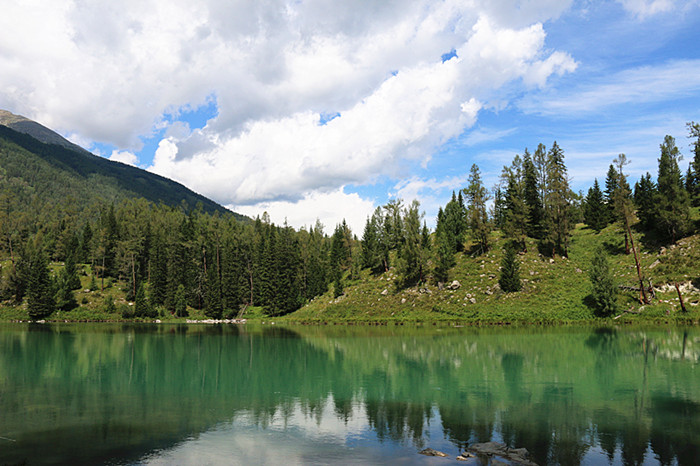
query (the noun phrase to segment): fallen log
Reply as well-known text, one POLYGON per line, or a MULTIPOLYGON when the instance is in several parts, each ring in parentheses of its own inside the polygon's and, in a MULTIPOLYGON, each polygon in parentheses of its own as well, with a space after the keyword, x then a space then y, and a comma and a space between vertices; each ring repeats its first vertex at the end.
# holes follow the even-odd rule
POLYGON ((624 315, 626 313, 639 315, 643 313, 640 311, 635 311, 631 309, 629 309, 622 312, 622 313, 618 315, 613 318, 614 320, 618 319, 624 315))

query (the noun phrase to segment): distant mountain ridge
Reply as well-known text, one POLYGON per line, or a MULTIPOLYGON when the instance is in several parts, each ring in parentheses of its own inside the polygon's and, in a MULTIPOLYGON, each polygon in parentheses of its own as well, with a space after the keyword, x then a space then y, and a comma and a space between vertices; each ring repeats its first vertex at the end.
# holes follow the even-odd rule
POLYGON ((231 213, 240 220, 247 221, 248 217, 234 213, 217 203, 172 180, 136 167, 99 157, 72 143, 53 131, 31 120, 4 110, 0 110, 0 185, 12 182, 18 197, 22 193, 28 194, 27 186, 32 187, 32 200, 55 202, 48 196, 72 195, 85 205, 91 197, 107 203, 123 198, 143 198, 156 204, 161 203, 175 207, 181 206, 183 202, 190 208, 194 208, 199 204, 206 213, 231 213))
POLYGON ((29 135, 43 143, 50 144, 55 144, 79 152, 90 154, 90 152, 79 146, 69 141, 57 133, 42 125, 21 115, 16 115, 6 110, 0 109, 0 125, 6 126, 18 132, 29 135))

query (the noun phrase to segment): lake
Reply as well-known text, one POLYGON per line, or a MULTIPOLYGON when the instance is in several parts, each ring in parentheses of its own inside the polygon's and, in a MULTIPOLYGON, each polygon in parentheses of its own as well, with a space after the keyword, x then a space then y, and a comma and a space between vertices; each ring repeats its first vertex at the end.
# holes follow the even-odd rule
POLYGON ((0 464, 353 464, 481 464, 479 458, 459 463, 454 458, 470 444, 492 440, 527 449, 538 464, 698 464, 700 456, 700 328, 592 328, 550 327, 500 328, 301 326, 285 327, 269 325, 4 324, 0 326, 0 464), (427 447, 445 452, 449 458, 425 457, 417 452, 427 447))

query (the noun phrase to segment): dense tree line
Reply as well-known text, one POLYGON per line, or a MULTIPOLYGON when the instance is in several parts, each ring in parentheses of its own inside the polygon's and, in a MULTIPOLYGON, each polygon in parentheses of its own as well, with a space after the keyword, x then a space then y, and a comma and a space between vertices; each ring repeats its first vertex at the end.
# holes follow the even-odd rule
POLYGON ((0 285, 0 298, 20 303, 26 297, 30 316, 40 318, 57 309, 69 310, 77 305, 71 291, 80 287, 75 263, 89 264, 94 288, 102 289, 114 282, 123 283, 126 299, 135 302, 130 316, 156 316, 155 308, 185 316, 187 307, 201 309, 211 318, 236 315, 243 306, 263 306, 270 314, 277 315, 294 311, 307 301, 326 291, 331 280, 340 281, 350 266, 351 255, 356 243, 345 223, 339 225, 332 237, 325 235, 321 224, 297 231, 286 225, 278 227, 270 222, 266 215, 251 222, 242 222, 229 215, 208 214, 197 209, 186 212, 182 209, 154 205, 144 200, 125 200, 116 205, 103 205, 96 219, 84 220, 79 216, 65 213, 62 222, 41 227, 2 231, 2 246, 10 260, 0 285), (50 274, 48 260, 66 262, 57 274, 50 274))

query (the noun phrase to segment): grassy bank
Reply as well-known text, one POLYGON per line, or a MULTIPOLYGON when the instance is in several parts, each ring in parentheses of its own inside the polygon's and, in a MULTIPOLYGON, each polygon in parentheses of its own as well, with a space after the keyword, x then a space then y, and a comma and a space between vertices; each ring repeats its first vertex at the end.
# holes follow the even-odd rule
POLYGON ((698 323, 700 318, 700 237, 696 235, 682 240, 674 247, 664 248, 651 246, 641 241, 640 260, 644 275, 651 278, 659 290, 651 304, 640 306, 637 293, 630 291, 619 291, 619 311, 610 317, 598 317, 591 305, 591 287, 588 275, 593 252, 598 244, 602 244, 608 253, 617 285, 638 286, 636 269, 633 256, 624 253, 624 239, 619 228, 612 225, 599 233, 580 225, 574 230, 568 258, 549 258, 539 254, 534 240, 527 240, 528 252, 518 256, 523 289, 516 293, 503 293, 497 284, 505 240, 493 235, 491 251, 482 255, 459 254, 449 277, 448 284, 455 280, 460 284, 458 289, 441 288, 432 284, 401 290, 396 287, 396 273, 392 270, 379 276, 371 276, 368 271, 363 271, 361 279, 346 285, 344 295, 334 300, 330 291, 284 319, 291 322, 398 322, 449 322, 469 324, 503 324, 507 323, 552 324, 614 322, 626 323, 641 322, 698 323), (681 312, 677 291, 670 285, 675 282, 681 283, 687 312, 681 312))

